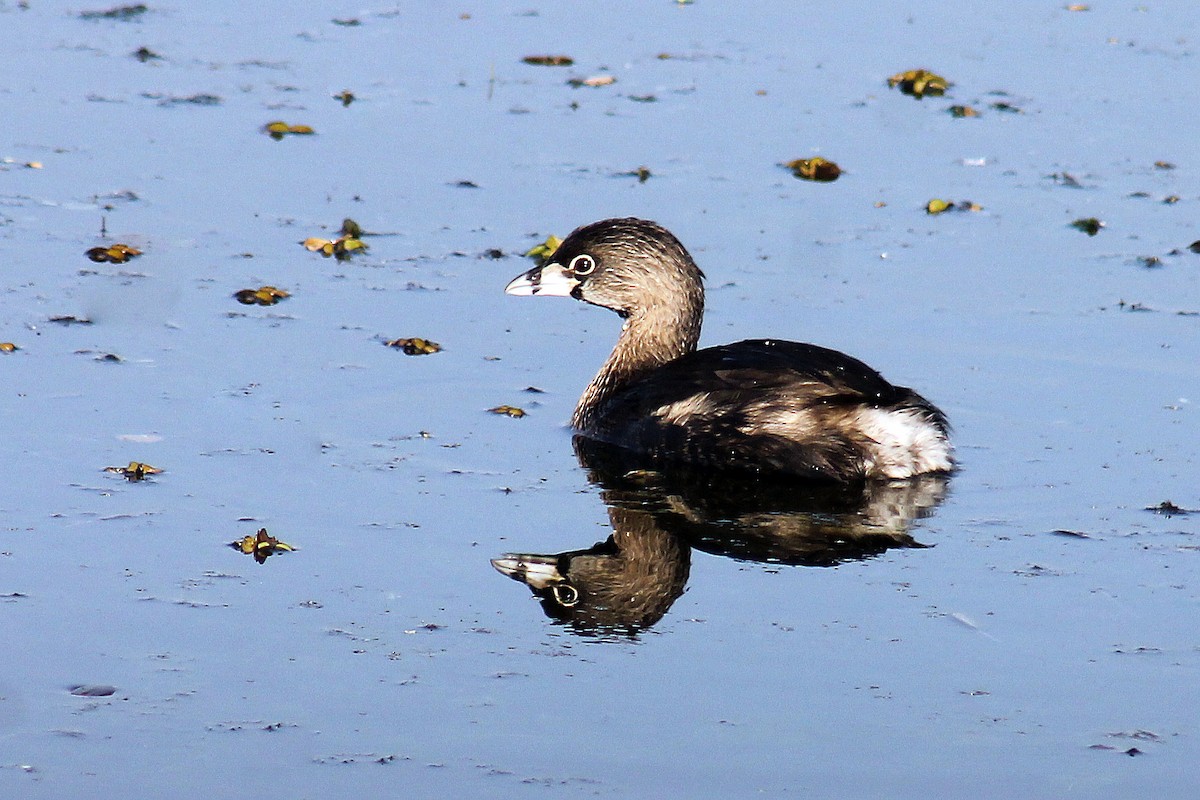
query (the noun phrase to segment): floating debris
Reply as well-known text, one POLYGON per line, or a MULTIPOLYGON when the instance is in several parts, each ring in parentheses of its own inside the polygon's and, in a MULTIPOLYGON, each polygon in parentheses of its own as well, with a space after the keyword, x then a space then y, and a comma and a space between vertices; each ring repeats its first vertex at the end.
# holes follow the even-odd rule
POLYGON ((1064 8, 1069 12, 1086 12, 1092 10, 1089 4, 1069 4, 1064 8))
POLYGON ((1164 197, 1162 201, 1163 204, 1172 205, 1179 202, 1181 199, 1179 195, 1169 195, 1164 197))
POLYGON ((81 19, 90 20, 108 19, 122 21, 131 21, 146 13, 149 9, 144 3, 134 5, 119 6, 104 10, 84 11, 79 14, 81 19))
POLYGON ((955 118, 974 118, 980 116, 980 112, 973 107, 965 105, 952 105, 946 110, 955 118))
POLYGON ((443 349, 441 345, 433 341, 418 337, 413 337, 409 338, 399 338, 385 342, 386 346, 396 348, 401 350, 407 355, 413 356, 431 354, 439 352, 443 349))
POLYGON ((110 685, 96 684, 78 684, 67 687, 71 695, 82 697, 107 697, 116 693, 116 687, 110 685))
POLYGON ((1082 182, 1074 175, 1065 171, 1060 173, 1053 173, 1048 176, 1058 185, 1074 188, 1083 188, 1082 182))
POLYGON ((836 163, 820 157, 813 157, 808 159, 799 159, 784 163, 784 167, 790 169, 796 178, 817 182, 833 182, 842 174, 842 170, 836 163))
POLYGON ((535 260, 538 265, 542 265, 552 257, 562 243, 562 239, 552 234, 541 243, 528 250, 524 255, 535 260))
POLYGON ((1196 513, 1200 513, 1195 509, 1189 509, 1181 507, 1168 500, 1166 500, 1156 505, 1147 507, 1145 510, 1167 517, 1180 516, 1185 516, 1196 513))
POLYGON ((11 353, 16 351, 20 349, 17 345, 11 342, 0 342, 0 352, 7 353, 11 353))
POLYGON ((338 94, 332 95, 333 99, 338 100, 344 107, 348 107, 357 99, 353 92, 347 89, 338 94))
POLYGON ((296 548, 268 534, 267 529, 261 527, 255 536, 248 535, 240 540, 229 543, 229 547, 238 550, 245 555, 252 555, 257 563, 262 564, 272 555, 282 552, 293 552, 296 548))
POLYGON ((157 99, 160 106, 169 107, 179 105, 215 106, 222 104, 223 99, 218 96, 206 93, 200 93, 188 96, 176 96, 151 93, 143 93, 142 96, 151 99, 157 99))
POLYGON ((567 84, 575 88, 588 87, 592 88, 606 86, 615 83, 616 79, 613 75, 598 75, 585 78, 574 78, 568 79, 567 84))
POLYGON ((1054 535, 1070 538, 1087 539, 1093 538, 1085 532, 1067 529, 1057 529, 1050 532, 1054 535))
POLYGON ((1153 166, 1158 169, 1163 170, 1172 170, 1176 168, 1176 165, 1174 163, 1163 160, 1158 160, 1154 162, 1153 166))
POLYGON ((574 64, 574 59, 565 55, 533 55, 522 58, 523 62, 530 65, 545 66, 570 66, 574 64))
POLYGON ((84 317, 78 317, 74 315, 60 315, 47 318, 49 322, 67 326, 75 324, 84 325, 90 325, 94 323, 91 319, 84 317))
POLYGON ((1191 252, 1196 254, 1200 254, 1200 239, 1190 244, 1187 249, 1191 252))
POLYGON ((253 305, 268 306, 273 305, 290 296, 290 293, 272 286, 263 286, 257 289, 248 289, 238 290, 233 296, 238 302, 247 305, 253 305))
POLYGON ((528 414, 521 408, 509 405, 502 405, 488 409, 489 413, 508 416, 512 418, 522 418, 528 414))
POLYGON ((103 472, 118 474, 132 482, 142 481, 149 475, 161 474, 164 470, 142 462, 132 461, 126 466, 112 466, 103 468, 103 472))
POLYGON ((287 135, 315 135, 314 129, 307 125, 294 125, 281 121, 273 121, 263 126, 262 131, 278 142, 287 135))
POLYGON ((639 183, 644 183, 649 177, 653 177, 651 172, 646 166, 640 166, 634 170, 616 173, 615 172, 614 177, 636 177, 639 183))
POLYGON ((153 60, 163 60, 162 56, 147 47, 143 46, 134 51, 129 55, 142 63, 146 63, 153 60))
POLYGON ((926 96, 942 96, 952 84, 943 77, 924 69, 916 69, 899 73, 887 79, 888 86, 894 88, 898 87, 902 93, 910 95, 920 99, 926 96))
POLYGON ((93 247, 84 253, 92 262, 122 264, 133 258, 142 255, 143 251, 131 246, 121 243, 116 243, 107 247, 93 247))
POLYGON ((1093 217, 1091 218, 1082 218, 1074 220, 1070 223, 1070 227, 1085 233, 1090 237, 1097 235, 1100 230, 1105 227, 1105 222, 1093 217))
POLYGON ((303 241, 302 245, 310 251, 319 253, 326 258, 332 256, 341 261, 348 260, 354 252, 368 249, 367 244, 361 241, 363 233, 359 224, 352 219, 346 217, 342 223, 338 238, 330 240, 319 237, 311 237, 303 241))
POLYGON ((926 213, 930 215, 936 215, 952 210, 967 212, 978 212, 983 210, 983 207, 977 203, 967 200, 956 202, 936 198, 930 200, 925 207, 926 213))
POLYGON ((1003 101, 998 101, 990 104, 990 108, 997 111, 1005 113, 1023 114, 1024 113, 1022 109, 1010 103, 1003 101))

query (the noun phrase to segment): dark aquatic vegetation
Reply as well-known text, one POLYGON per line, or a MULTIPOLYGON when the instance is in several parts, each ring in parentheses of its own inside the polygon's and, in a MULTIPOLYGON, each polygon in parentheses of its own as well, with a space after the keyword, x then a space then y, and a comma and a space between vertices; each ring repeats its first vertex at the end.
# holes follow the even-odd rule
POLYGON ((591 547, 554 554, 510 553, 491 561, 498 572, 528 585, 547 615, 587 635, 634 634, 657 623, 682 594, 689 576, 691 550, 755 563, 824 567, 875 556, 894 548, 924 548, 908 531, 915 520, 929 516, 946 495, 948 476, 926 475, 904 481, 868 482, 853 485, 761 479, 742 473, 725 473, 674 465, 664 468, 624 450, 578 436, 573 439, 577 456, 608 506, 613 535, 591 547))
POLYGON ((522 58, 523 62, 530 65, 549 66, 570 66, 574 64, 574 59, 568 56, 562 55, 532 55, 522 58))

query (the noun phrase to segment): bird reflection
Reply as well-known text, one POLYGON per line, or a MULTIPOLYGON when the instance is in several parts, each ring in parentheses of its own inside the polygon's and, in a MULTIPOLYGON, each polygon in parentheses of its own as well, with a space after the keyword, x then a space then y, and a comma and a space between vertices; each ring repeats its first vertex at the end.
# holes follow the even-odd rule
POLYGON ((629 452, 576 436, 575 453, 608 506, 613 535, 589 548, 554 554, 512 553, 491 561, 499 572, 528 585, 548 616, 585 635, 635 634, 659 622, 686 587, 692 549, 745 561, 787 565, 826 566, 873 557, 893 548, 924 548, 907 532, 913 521, 930 515, 947 493, 946 475, 927 475, 902 481, 838 484, 779 482, 753 476, 657 465, 654 469, 629 452))

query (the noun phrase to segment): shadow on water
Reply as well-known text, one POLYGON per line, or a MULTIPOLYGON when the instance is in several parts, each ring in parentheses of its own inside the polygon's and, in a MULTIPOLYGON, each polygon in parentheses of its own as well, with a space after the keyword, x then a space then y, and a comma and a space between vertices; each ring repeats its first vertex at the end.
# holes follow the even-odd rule
POLYGON ((528 585, 548 616, 585 635, 635 634, 656 624, 683 593, 689 576, 692 549, 744 561, 795 566, 825 567, 873 557, 895 548, 925 548, 907 532, 914 521, 931 515, 947 494, 948 476, 927 475, 905 481, 875 482, 850 485, 773 481, 746 474, 717 473, 680 467, 646 469, 646 463, 628 452, 576 436, 574 443, 577 457, 608 507, 613 534, 589 548, 553 554, 510 553, 491 561, 499 572, 528 585))

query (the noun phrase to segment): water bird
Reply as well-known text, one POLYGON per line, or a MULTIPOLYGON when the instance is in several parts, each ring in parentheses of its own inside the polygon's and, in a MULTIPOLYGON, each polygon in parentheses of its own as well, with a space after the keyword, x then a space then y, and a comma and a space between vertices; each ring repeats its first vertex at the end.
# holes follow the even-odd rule
POLYGON ((568 296, 616 312, 624 321, 615 348, 581 396, 571 421, 578 434, 667 462, 841 482, 909 478, 917 475, 952 471, 954 465, 947 418, 942 411, 913 390, 891 384, 870 366, 841 352, 809 344, 771 339, 749 340, 697 350, 704 308, 703 274, 678 239, 661 225, 640 218, 619 218, 590 223, 574 230, 544 263, 513 279, 504 290, 513 296, 568 296))

